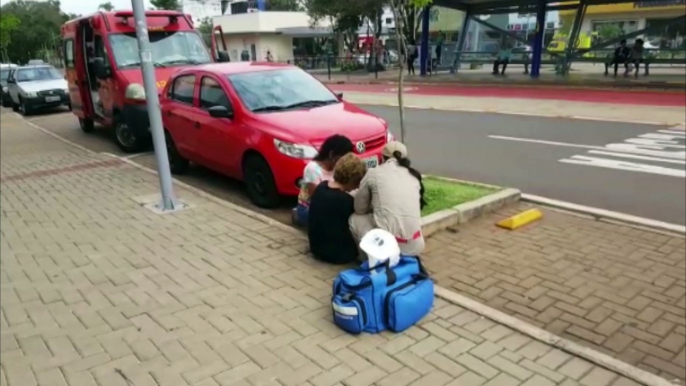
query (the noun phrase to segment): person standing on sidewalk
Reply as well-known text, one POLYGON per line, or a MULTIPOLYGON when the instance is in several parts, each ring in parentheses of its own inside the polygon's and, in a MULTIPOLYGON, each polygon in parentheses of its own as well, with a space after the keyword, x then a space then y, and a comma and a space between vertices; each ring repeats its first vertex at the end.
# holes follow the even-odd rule
POLYGON ((369 170, 363 179, 355 196, 354 205, 355 213, 350 218, 350 228, 355 239, 359 242, 366 233, 377 228, 383 229, 394 235, 399 244, 402 253, 406 255, 418 255, 422 253, 425 247, 425 242, 421 232, 422 219, 421 212, 426 203, 424 199, 424 190, 421 174, 410 166, 410 161, 407 157, 407 149, 404 144, 394 141, 388 143, 384 148, 382 153, 384 161, 382 165, 369 170))

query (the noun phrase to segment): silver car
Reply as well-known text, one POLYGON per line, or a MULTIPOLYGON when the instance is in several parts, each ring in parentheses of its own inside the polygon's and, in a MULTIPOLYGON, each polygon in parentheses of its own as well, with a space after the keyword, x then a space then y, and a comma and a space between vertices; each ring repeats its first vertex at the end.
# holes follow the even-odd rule
POLYGON ((31 114, 32 112, 43 109, 64 106, 71 107, 68 89, 68 84, 61 72, 55 68, 49 65, 38 65, 19 67, 11 70, 7 80, 9 97, 13 110, 18 111, 25 115, 31 114))

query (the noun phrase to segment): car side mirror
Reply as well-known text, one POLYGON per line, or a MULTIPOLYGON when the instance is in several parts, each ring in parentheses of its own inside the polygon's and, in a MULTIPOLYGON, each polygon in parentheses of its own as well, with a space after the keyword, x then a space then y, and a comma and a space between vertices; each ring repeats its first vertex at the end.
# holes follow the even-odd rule
POLYGON ((217 60, 222 63, 225 62, 230 62, 230 58, 228 53, 225 51, 219 50, 221 51, 217 51, 217 56, 218 56, 217 60))
POLYGON ((211 117, 218 118, 228 118, 230 119, 234 117, 234 112, 230 109, 224 106, 214 106, 210 108, 209 107, 208 111, 211 117))
POLYGON ((111 77, 112 73, 110 67, 106 63, 104 58, 95 58, 94 61, 94 68, 95 74, 97 78, 103 80, 111 77))
POLYGON ((8 79, 6 80, 7 84, 12 84, 16 82, 12 79, 8 79))
POLYGON ((339 101, 343 101, 343 93, 337 93, 335 94, 337 98, 339 101))

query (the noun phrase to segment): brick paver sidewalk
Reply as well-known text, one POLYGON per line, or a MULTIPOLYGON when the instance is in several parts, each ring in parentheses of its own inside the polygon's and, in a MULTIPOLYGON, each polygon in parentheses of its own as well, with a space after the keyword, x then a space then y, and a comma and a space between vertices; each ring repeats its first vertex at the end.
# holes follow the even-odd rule
POLYGON ((551 210, 544 210, 544 220, 515 231, 505 231, 494 226, 495 222, 528 208, 524 203, 467 224, 456 230, 442 232, 431 239, 424 259, 428 268, 440 284, 559 335, 581 343, 671 380, 676 378, 682 381, 686 378, 686 353, 685 349, 686 301, 685 295, 686 255, 684 238, 665 235, 597 221, 551 210))
POLYGON ((133 198, 156 192, 158 177, 114 159, 87 153, 34 129, 11 114, 3 116, 1 130, 1 255, 1 385, 141 386, 158 385, 326 386, 481 385, 634 385, 628 380, 438 299, 433 314, 405 333, 353 336, 344 333, 331 324, 330 287, 337 268, 317 263, 306 254, 306 244, 297 232, 265 223, 251 214, 180 187, 177 192, 194 208, 173 214, 157 215, 140 206, 133 198))

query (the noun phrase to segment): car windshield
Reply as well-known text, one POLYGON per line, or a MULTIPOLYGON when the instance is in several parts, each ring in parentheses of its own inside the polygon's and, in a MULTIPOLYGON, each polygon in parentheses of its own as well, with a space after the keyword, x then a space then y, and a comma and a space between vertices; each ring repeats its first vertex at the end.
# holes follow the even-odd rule
POLYGON ((33 68, 27 68, 18 70, 16 76, 17 82, 45 81, 48 80, 62 79, 63 75, 59 71, 53 67, 35 67, 33 68))
MULTIPOLYGON (((161 67, 192 64, 203 64, 211 62, 210 56, 199 35, 194 32, 161 32, 149 32, 149 39, 151 44, 152 58, 153 62, 156 67, 161 67)), ((109 37, 116 63, 118 68, 132 68, 140 66, 140 59, 137 39, 135 33, 129 33, 125 34, 114 34, 109 37)))
POLYGON ((321 83, 302 70, 290 68, 281 70, 263 71, 238 74, 228 76, 229 80, 246 107, 254 112, 281 111, 301 107, 316 107, 339 102, 335 95, 321 83))
POLYGON ((7 84, 7 80, 9 73, 10 70, 8 69, 2 69, 4 70, 0 70, 0 83, 2 86, 6 86, 7 84))

